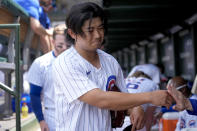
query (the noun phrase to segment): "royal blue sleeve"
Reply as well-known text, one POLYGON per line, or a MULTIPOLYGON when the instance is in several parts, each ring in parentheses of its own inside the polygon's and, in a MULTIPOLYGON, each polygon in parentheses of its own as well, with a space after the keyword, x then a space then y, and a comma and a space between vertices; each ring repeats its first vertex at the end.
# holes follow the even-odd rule
POLYGON ((32 107, 34 114, 35 112, 36 117, 39 122, 42 120, 44 120, 42 109, 41 100, 41 95, 42 87, 35 85, 31 83, 30 84, 30 94, 32 107))
POLYGON ((178 112, 178 111, 173 109, 173 106, 176 104, 172 104, 168 110, 166 107, 162 106, 161 111, 162 113, 171 112, 178 112))
POLYGON ((193 110, 194 111, 191 111, 187 110, 187 112, 191 115, 197 115, 197 100, 193 99, 189 99, 191 103, 193 110))

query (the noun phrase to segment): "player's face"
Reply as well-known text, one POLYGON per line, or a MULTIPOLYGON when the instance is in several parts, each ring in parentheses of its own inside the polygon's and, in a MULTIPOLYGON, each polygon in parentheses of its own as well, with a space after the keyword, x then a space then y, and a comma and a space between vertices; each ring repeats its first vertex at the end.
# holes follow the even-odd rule
POLYGON ((65 36, 61 34, 57 34, 55 37, 54 44, 55 51, 57 54, 58 55, 67 49, 67 43, 65 41, 65 36))
POLYGON ((40 4, 43 8, 45 12, 48 12, 52 10, 53 9, 52 4, 52 0, 40 0, 40 4))
POLYGON ((102 43, 104 39, 104 27, 102 22, 100 18, 98 17, 97 17, 90 20, 85 21, 83 27, 82 25, 82 30, 84 33, 84 35, 77 35, 75 40, 76 44, 75 42, 75 47, 78 48, 89 51, 94 51, 99 48, 100 48, 102 43))

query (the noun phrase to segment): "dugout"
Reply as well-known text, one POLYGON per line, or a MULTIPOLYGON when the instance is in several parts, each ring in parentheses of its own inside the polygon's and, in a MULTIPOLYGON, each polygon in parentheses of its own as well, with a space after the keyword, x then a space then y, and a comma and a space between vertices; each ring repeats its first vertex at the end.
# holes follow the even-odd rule
POLYGON ((108 25, 108 30, 106 40, 107 42, 106 51, 113 54, 117 59, 122 67, 127 70, 126 72, 130 71, 132 67, 138 64, 152 63, 153 64, 162 63, 165 68, 165 75, 171 77, 176 75, 180 75, 188 80, 194 80, 196 73, 197 64, 196 51, 197 53, 196 45, 197 45, 196 41, 197 9, 195 6, 195 1, 193 0, 186 1, 170 0, 152 0, 148 1, 144 0, 123 0, 104 0, 103 3, 105 10, 109 16, 108 25), (124 63, 124 59, 128 59, 126 64, 124 63), (120 60, 121 57, 123 60, 120 60))

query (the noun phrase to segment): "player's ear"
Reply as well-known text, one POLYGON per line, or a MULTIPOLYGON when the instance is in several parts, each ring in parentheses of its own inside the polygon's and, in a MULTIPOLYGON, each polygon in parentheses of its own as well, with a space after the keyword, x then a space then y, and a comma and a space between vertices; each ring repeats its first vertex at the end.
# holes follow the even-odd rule
POLYGON ((69 27, 67 31, 68 35, 70 35, 70 37, 76 40, 77 37, 75 33, 74 33, 69 27))

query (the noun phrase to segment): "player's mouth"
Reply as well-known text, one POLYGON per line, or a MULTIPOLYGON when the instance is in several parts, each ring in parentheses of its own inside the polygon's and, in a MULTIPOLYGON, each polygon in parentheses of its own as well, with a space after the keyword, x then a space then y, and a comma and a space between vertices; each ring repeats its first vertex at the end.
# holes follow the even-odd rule
POLYGON ((64 48, 60 45, 56 46, 59 48, 64 48))
POLYGON ((102 42, 102 40, 100 39, 95 40, 93 43, 98 44, 100 45, 102 42))

